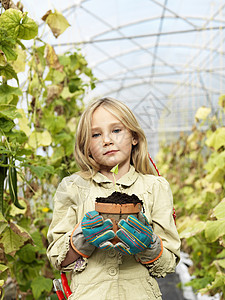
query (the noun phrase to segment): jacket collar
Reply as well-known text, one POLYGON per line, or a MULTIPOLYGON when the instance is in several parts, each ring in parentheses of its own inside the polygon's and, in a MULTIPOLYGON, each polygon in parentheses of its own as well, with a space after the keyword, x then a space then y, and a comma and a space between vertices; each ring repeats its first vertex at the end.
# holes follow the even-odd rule
MULTIPOLYGON (((133 165, 130 165, 130 168, 128 172, 124 175, 116 182, 118 184, 116 185, 121 185, 129 187, 130 186, 137 180, 138 176, 138 174, 135 169, 133 165)), ((104 186, 109 188, 113 186, 114 184, 113 182, 104 175, 101 173, 99 172, 94 175, 93 179, 96 183, 104 185, 104 186)))

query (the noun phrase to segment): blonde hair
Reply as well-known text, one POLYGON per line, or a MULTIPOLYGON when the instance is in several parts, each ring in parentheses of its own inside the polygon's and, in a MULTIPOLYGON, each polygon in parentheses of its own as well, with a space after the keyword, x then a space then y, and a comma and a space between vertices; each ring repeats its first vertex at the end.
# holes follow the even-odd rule
POLYGON ((110 97, 99 99, 90 103, 83 113, 81 117, 78 125, 76 134, 75 153, 75 159, 77 163, 80 168, 80 175, 84 178, 88 179, 93 177, 100 169, 99 164, 90 156, 90 152, 89 148, 91 137, 91 125, 93 112, 100 106, 101 106, 120 120, 121 123, 129 130, 130 130, 134 138, 138 141, 137 145, 133 146, 131 154, 131 163, 137 171, 143 174, 155 174, 155 171, 151 165, 148 157, 147 142, 146 137, 143 131, 131 110, 123 103, 117 100, 110 97))

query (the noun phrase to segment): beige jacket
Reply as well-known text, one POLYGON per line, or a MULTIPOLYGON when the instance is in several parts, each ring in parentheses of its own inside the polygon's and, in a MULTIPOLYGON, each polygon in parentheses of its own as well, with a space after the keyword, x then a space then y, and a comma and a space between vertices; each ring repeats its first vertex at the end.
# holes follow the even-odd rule
POLYGON ((172 215, 173 209, 173 201, 171 191, 168 182, 162 177, 140 174, 131 166, 129 172, 119 179, 117 183, 117 189, 128 194, 136 194, 144 203, 145 214, 153 228, 155 234, 161 237, 163 244, 163 252, 159 259, 148 265, 143 265, 136 260, 134 256, 123 256, 114 250, 106 251, 96 249, 90 258, 75 262, 65 268, 61 268, 61 263, 65 258, 66 254, 69 249, 70 236, 76 224, 81 221, 86 212, 94 210, 96 197, 106 197, 116 190, 112 181, 100 173, 97 173, 92 180, 85 180, 77 174, 64 178, 60 184, 55 194, 53 218, 48 233, 49 246, 47 250, 47 255, 53 266, 59 270, 68 271, 72 271, 71 289, 73 293, 69 298, 73 300, 77 299, 82 300, 92 299, 93 300, 128 300, 161 299, 161 294, 157 283, 154 277, 164 277, 168 273, 174 272, 176 264, 179 260, 180 241, 172 215))

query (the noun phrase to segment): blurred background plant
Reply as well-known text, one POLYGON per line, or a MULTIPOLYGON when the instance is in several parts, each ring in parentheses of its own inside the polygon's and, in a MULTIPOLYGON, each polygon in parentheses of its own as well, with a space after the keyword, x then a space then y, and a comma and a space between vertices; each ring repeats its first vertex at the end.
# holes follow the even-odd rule
POLYGON ((194 276, 189 284, 196 291, 213 295, 217 293, 221 294, 221 299, 224 299, 225 291, 225 179, 225 128, 224 126, 225 96, 221 96, 219 100, 220 107, 216 112, 212 113, 210 108, 204 107, 200 107, 197 111, 195 116, 196 124, 193 126, 192 133, 188 135, 181 134, 180 139, 169 145, 161 145, 157 158, 157 163, 162 175, 166 177, 171 184, 177 216, 177 226, 182 242, 182 248, 184 252, 189 253, 194 265, 189 272, 194 276))
MULTIPOLYGON (((0 95, 0 232, 0 242, 1 246, 0 255, 0 276, 1 300, 4 296, 4 286, 10 283, 14 285, 14 292, 11 299, 43 299, 52 292, 52 279, 60 275, 51 268, 46 255, 47 241, 46 237, 52 211, 52 197, 56 187, 63 177, 78 170, 73 158, 74 142, 77 122, 84 108, 83 99, 85 91, 95 87, 95 79, 84 57, 78 49, 73 52, 68 52, 61 55, 56 54, 53 47, 42 40, 38 35, 38 25, 28 15, 6 1, 2 5, 2 13, 0 17, 0 74, 1 78, 0 95), (26 72, 26 81, 19 86, 19 72, 26 72), (31 40, 31 46, 25 47, 26 40, 31 40)), ((43 18, 57 38, 69 25, 64 17, 59 13, 53 13, 49 11, 43 18)))

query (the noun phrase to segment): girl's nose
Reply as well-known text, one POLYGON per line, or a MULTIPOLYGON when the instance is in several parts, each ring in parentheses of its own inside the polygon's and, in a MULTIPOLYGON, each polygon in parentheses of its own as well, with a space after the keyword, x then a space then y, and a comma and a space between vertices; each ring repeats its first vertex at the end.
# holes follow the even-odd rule
POLYGON ((104 135, 103 136, 103 144, 105 145, 109 145, 113 143, 111 138, 110 135, 111 134, 106 134, 104 135))

